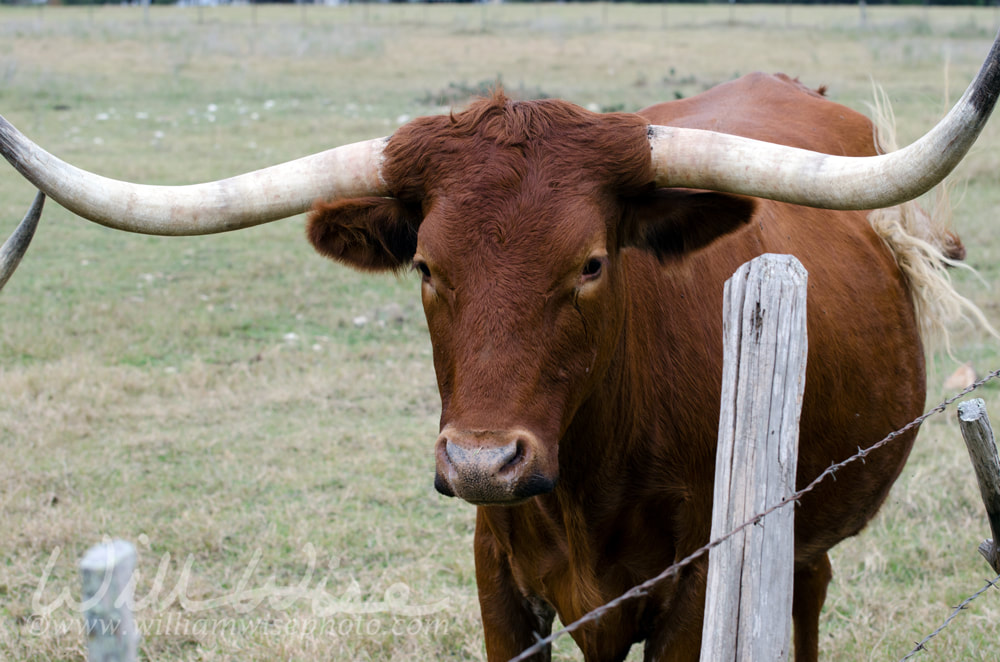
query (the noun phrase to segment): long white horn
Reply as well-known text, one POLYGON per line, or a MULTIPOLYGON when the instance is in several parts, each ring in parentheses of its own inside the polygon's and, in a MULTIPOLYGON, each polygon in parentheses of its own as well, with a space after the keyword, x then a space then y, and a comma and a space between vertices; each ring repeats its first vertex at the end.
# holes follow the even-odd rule
POLYGON ((71 211, 87 219, 115 229, 154 235, 201 235, 240 229, 284 218, 306 211, 318 199, 387 195, 387 186, 380 174, 387 137, 342 146, 309 156, 227 179, 202 184, 181 186, 154 186, 129 183, 107 178, 79 169, 53 156, 28 139, 0 115, 0 152, 27 179, 43 192, 71 211))
POLYGON ((42 212, 45 196, 42 192, 38 192, 33 203, 25 216, 14 232, 0 248, 0 289, 2 289, 19 264, 32 239, 42 212))
POLYGON ((961 160, 978 137, 993 109, 1000 91, 1000 37, 999 33, 979 74, 956 105, 941 122, 919 140, 904 149, 884 155, 868 157, 834 156, 708 131, 651 125, 649 132, 656 181, 659 186, 700 188, 761 197, 814 207, 833 209, 871 209, 891 206, 918 197, 944 179, 961 160))

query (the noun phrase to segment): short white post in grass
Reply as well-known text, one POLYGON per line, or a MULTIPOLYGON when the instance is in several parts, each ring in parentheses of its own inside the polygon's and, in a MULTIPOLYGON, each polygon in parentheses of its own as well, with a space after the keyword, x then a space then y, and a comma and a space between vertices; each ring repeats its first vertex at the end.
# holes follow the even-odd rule
POLYGON ((131 580, 136 562, 136 550, 132 544, 121 540, 115 540, 96 545, 89 549, 79 563, 82 577, 85 630, 88 636, 88 662, 133 662, 137 659, 138 633, 131 610, 133 586, 131 580))
POLYGON ((1000 573, 1000 553, 996 541, 1000 540, 1000 463, 993 433, 983 399, 976 398, 959 404, 958 415, 961 429, 975 472, 987 513, 993 537, 980 544, 979 551, 984 556, 995 572, 1000 573))
MULTIPOLYGON (((807 273, 797 259, 786 255, 764 255, 744 264, 724 286, 724 354, 722 390, 711 535, 715 540, 758 514, 780 502, 795 491, 799 424, 807 358, 806 315, 807 273)), ((794 554, 794 505, 790 503, 721 543, 710 551, 701 662, 776 662, 788 658, 790 635, 794 554)))

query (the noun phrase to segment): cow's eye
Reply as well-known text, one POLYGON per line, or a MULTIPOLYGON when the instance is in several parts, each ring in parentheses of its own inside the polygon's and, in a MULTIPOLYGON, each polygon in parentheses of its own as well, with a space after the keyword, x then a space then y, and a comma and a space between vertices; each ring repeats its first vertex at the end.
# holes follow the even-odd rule
POLYGON ((598 257, 591 257, 586 263, 582 271, 582 278, 585 282, 594 280, 600 277, 603 270, 606 259, 598 257))
POLYGON ((431 276, 430 270, 427 264, 421 260, 415 260, 413 264, 415 270, 419 272, 424 280, 429 280, 431 276))

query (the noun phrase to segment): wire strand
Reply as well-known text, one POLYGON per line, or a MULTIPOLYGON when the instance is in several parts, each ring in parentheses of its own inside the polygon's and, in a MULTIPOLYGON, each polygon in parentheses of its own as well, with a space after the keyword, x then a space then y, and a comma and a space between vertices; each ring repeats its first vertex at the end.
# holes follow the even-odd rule
POLYGON ((915 656, 919 652, 926 650, 925 644, 946 628, 959 613, 967 608, 967 606, 990 588, 995 586, 1000 580, 1000 575, 998 575, 991 580, 987 580, 985 586, 959 604, 943 623, 935 630, 918 642, 912 650, 899 661, 904 662, 915 656))
POLYGON ((955 402, 1000 376, 1000 369, 996 369, 955 395, 945 400, 919 417, 865 449, 859 448, 858 453, 840 462, 831 465, 804 488, 788 496, 773 506, 762 511, 725 534, 709 542, 681 560, 669 566, 659 574, 635 586, 611 601, 595 609, 573 622, 542 638, 508 662, 524 662, 530 656, 543 651, 557 639, 578 629, 584 625, 598 620, 603 616, 628 600, 645 595, 653 586, 677 573, 714 548, 746 528, 757 523, 766 516, 800 499, 813 490, 824 480, 846 466, 860 459, 864 459, 871 452, 886 445, 895 439, 921 424, 929 418, 944 411, 955 402))

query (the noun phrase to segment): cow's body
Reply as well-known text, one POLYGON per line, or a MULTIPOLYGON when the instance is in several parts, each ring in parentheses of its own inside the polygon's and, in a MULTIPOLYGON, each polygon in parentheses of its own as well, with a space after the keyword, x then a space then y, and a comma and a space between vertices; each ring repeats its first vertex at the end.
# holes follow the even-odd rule
MULTIPOLYGON (((863 212, 832 212, 719 194, 651 193, 639 160, 644 123, 711 129, 840 155, 874 154, 871 122, 785 78, 756 74, 691 99, 654 106, 633 119, 604 118, 576 110, 545 115, 539 106, 493 98, 452 120, 436 117, 407 126, 390 143, 387 179, 399 201, 366 200, 335 204, 314 214, 311 235, 319 250, 366 268, 398 267, 412 257, 424 275, 423 293, 443 403, 442 436, 438 443, 438 488, 479 504, 474 553, 489 660, 507 660, 549 631, 553 614, 570 623, 708 542, 721 382, 723 284, 742 263, 765 252, 794 254, 809 272, 809 354, 798 467, 800 487, 829 466, 917 417, 924 403, 924 358, 907 282, 863 212), (581 147, 563 124, 609 122, 604 142, 581 147), (612 168, 593 165, 616 150, 623 154, 612 168), (464 465, 480 451, 496 465, 464 465), (564 136, 571 147, 553 147, 564 136)), ((905 461, 914 437, 909 434, 824 483, 796 511, 796 580, 794 604, 797 659, 815 658, 818 619, 830 574, 827 549, 862 529, 878 508, 905 461)), ((646 640, 647 660, 697 660, 700 643, 707 559, 703 557, 678 577, 573 634, 588 660, 623 660, 633 642, 646 640)))
MULTIPOLYGON (((663 265, 646 251, 630 250, 623 256, 631 294, 630 323, 619 366, 631 374, 585 403, 561 445, 570 454, 578 445, 601 445, 603 456, 574 474, 563 470, 556 493, 515 508, 480 507, 476 549, 484 613, 501 601, 490 593, 516 590, 537 595, 555 605, 562 621, 574 620, 708 542, 721 374, 722 284, 744 262, 766 251, 796 254, 809 272, 809 363, 800 439, 799 485, 809 481, 833 461, 844 458, 918 416, 924 401, 923 357, 905 285, 889 251, 871 229, 865 213, 823 211, 761 201, 750 225, 675 263, 663 265), (585 527, 574 541, 566 530, 570 521, 585 527), (632 417, 634 428, 621 425, 632 417)), ((718 130, 825 151, 843 149, 846 154, 872 154, 871 125, 853 113, 833 114, 834 105, 785 88, 785 83, 770 77, 745 79, 687 102, 664 104, 642 112, 652 123, 718 130), (746 100, 782 100, 782 94, 796 105, 787 109, 746 100), (811 103, 827 111, 823 121, 801 106, 811 103)), ((826 483, 797 510, 796 563, 809 588, 796 595, 797 609, 819 612, 828 576, 825 550, 861 529, 881 502, 907 456, 912 437, 872 457, 865 468, 826 483)), ((632 641, 647 636, 652 659, 698 659, 705 566, 703 562, 676 583, 667 583, 651 598, 626 605, 615 616, 601 618, 600 635, 580 640, 589 661, 621 659, 632 641)), ((502 640, 509 615, 498 615, 494 637, 502 640)), ((815 627, 814 615, 798 626, 815 627)), ((512 649, 529 643, 525 636, 512 649)))

